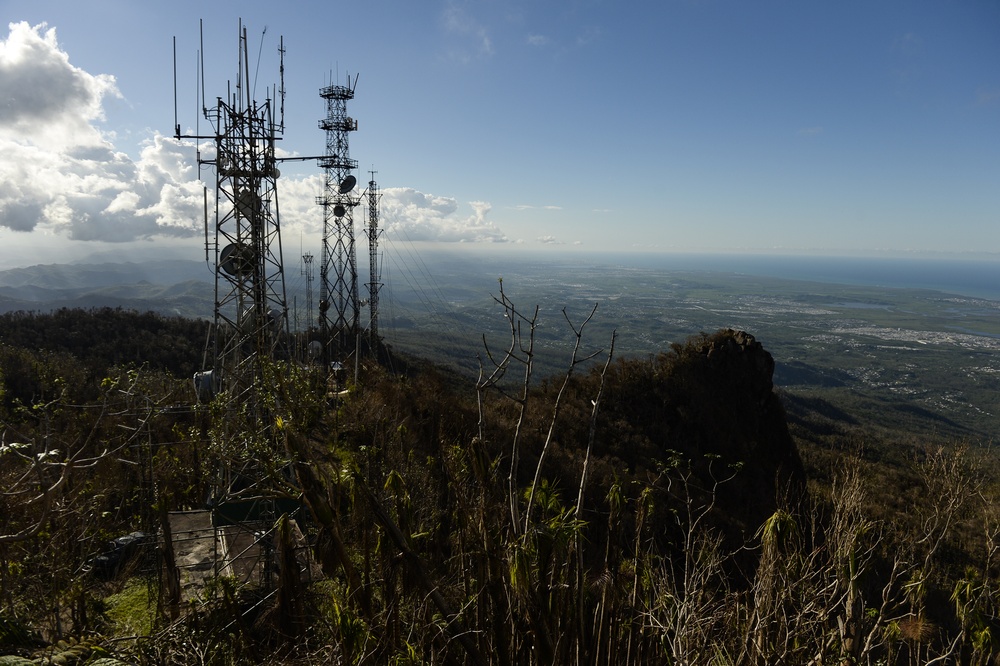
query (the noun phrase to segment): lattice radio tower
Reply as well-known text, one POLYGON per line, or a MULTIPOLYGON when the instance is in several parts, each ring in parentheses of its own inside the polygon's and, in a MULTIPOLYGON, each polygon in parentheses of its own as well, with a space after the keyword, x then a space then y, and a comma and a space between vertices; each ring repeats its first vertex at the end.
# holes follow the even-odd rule
POLYGON ((246 28, 240 21, 238 73, 225 98, 219 96, 211 109, 204 102, 204 77, 201 73, 202 113, 213 129, 213 134, 182 135, 175 116, 175 137, 214 141, 214 159, 203 159, 199 148, 198 156, 199 166, 213 166, 216 176, 214 218, 210 239, 209 195, 206 188, 205 227, 206 261, 214 251, 215 295, 212 385, 229 392, 231 398, 252 405, 257 396, 251 396, 260 380, 264 360, 283 355, 289 327, 278 211, 276 142, 283 131, 283 120, 275 117, 276 98, 280 98, 282 117, 284 96, 283 72, 284 42, 279 45, 282 81, 280 87, 268 88, 268 95, 262 103, 254 99, 255 84, 251 82, 246 28))
POLYGON ((320 95, 326 102, 327 116, 318 123, 326 133, 326 154, 318 161, 325 172, 323 194, 317 200, 323 211, 324 218, 320 272, 320 307, 319 323, 324 342, 324 356, 327 361, 345 358, 353 350, 358 329, 359 307, 357 266, 353 219, 353 211, 360 201, 353 193, 358 180, 351 172, 357 168, 357 161, 349 157, 349 133, 358 129, 358 122, 347 115, 347 101, 353 98, 358 76, 353 81, 347 76, 347 85, 330 85, 320 89, 320 95))
POLYGON ((379 217, 379 201, 381 196, 376 182, 374 178, 376 171, 370 171, 371 179, 368 184, 367 192, 368 202, 368 222, 367 235, 369 243, 369 256, 370 278, 368 285, 370 318, 369 331, 372 349, 376 349, 378 342, 378 314, 379 292, 382 285, 378 259, 379 217))
POLYGON ((310 253, 306 253, 302 255, 302 262, 301 275, 305 277, 306 281, 306 332, 310 329, 315 321, 313 309, 313 289, 314 273, 313 266, 314 256, 310 253))
MULTIPOLYGON (((313 160, 321 157, 276 158, 275 148, 284 131, 284 40, 279 43, 281 83, 268 88, 263 103, 256 100, 256 67, 251 68, 246 27, 240 22, 237 78, 210 108, 204 101, 204 38, 199 53, 199 106, 213 133, 182 134, 176 111, 176 42, 174 55, 175 137, 198 141, 199 174, 204 166, 215 171, 214 213, 210 213, 210 195, 205 188, 205 261, 214 262, 215 300, 211 370, 197 374, 195 382, 200 398, 218 396, 222 413, 212 412, 211 444, 218 471, 210 501, 217 551, 216 572, 243 570, 244 553, 259 559, 258 566, 247 565, 268 585, 272 573, 269 535, 278 514, 298 511, 302 503, 282 497, 287 491, 273 483, 277 472, 291 479, 273 406, 276 402, 275 361, 289 360, 289 327, 278 208, 278 162, 290 160, 313 160), (204 159, 200 150, 203 140, 215 146, 204 159)), ((237 582, 248 582, 249 572, 237 582)))

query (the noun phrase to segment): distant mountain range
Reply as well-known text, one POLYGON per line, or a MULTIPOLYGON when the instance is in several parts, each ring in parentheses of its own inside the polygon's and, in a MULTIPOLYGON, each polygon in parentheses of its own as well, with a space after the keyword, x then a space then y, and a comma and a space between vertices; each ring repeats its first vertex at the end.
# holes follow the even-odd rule
POLYGON ((60 264, 39 265, 0 271, 0 312, 23 311, 48 311, 61 308, 77 308, 114 307, 199 318, 212 316, 214 295, 212 275, 202 262, 183 260, 164 260, 140 263, 60 264))

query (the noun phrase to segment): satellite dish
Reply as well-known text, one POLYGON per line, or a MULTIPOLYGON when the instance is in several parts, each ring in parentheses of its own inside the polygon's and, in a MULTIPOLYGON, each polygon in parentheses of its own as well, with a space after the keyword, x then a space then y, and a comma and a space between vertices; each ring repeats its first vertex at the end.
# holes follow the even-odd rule
POLYGON ((346 213, 346 207, 340 204, 336 204, 334 208, 334 215, 337 217, 343 217, 346 213))
POLYGON ((260 200, 256 193, 246 189, 242 189, 237 193, 236 200, 236 207, 240 214, 245 218, 252 219, 255 214, 260 209, 260 200))
POLYGON ((223 248, 219 256, 219 268, 225 273, 231 276, 235 277, 242 273, 246 273, 252 270, 252 255, 244 245, 237 243, 231 243, 223 248))
POLYGON ((221 251, 219 259, 219 268, 224 272, 232 276, 236 276, 238 272, 239 246, 234 243, 228 245, 221 251))
POLYGON ((339 191, 341 194, 345 194, 353 190, 357 183, 356 177, 352 175, 348 175, 339 185, 339 191))
POLYGON ((219 377, 215 375, 213 370, 194 373, 193 380, 196 396, 199 402, 206 401, 211 401, 219 390, 219 377))
POLYGON ((278 316, 273 309, 268 309, 266 313, 266 322, 269 329, 273 331, 278 331, 280 323, 278 316))

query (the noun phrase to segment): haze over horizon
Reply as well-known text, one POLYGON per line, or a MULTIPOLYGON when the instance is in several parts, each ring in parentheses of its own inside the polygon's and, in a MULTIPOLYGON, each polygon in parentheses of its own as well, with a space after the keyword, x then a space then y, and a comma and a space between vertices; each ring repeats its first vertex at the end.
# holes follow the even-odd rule
MULTIPOLYGON (((326 114, 318 89, 349 74, 360 78, 348 112, 360 123, 350 142, 362 183, 377 169, 386 239, 440 249, 587 252, 606 251, 945 254, 994 257, 1000 250, 1000 39, 1000 5, 994 2, 849 2, 832 5, 678 1, 622 7, 600 2, 305 3, 277 13, 273 4, 113 3, 96 8, 49 0, 3 2, 9 27, 0 37, 0 268, 111 255, 203 256, 202 197, 193 143, 173 140, 173 37, 177 38, 179 119, 184 132, 195 127, 198 21, 204 19, 206 96, 214 100, 235 77, 238 21, 248 27, 258 98, 278 80, 278 36, 285 38, 286 133, 279 147, 288 155, 321 155, 325 142, 317 121, 326 114)), ((285 163, 279 189, 285 261, 301 248, 318 254, 322 172, 309 161, 285 163)))

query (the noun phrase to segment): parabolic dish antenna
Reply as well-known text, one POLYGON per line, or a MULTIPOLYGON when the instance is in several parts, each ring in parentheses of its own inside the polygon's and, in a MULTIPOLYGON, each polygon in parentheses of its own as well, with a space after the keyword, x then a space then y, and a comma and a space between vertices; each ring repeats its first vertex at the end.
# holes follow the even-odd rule
POLYGON ((340 194, 345 194, 353 190, 357 183, 356 177, 352 175, 348 175, 340 184, 338 189, 340 194))
POLYGON ((247 273, 251 267, 249 253, 245 247, 237 243, 231 243, 223 248, 219 256, 219 268, 227 274, 234 277, 241 273, 247 273))
POLYGON ((340 204, 336 204, 334 208, 334 215, 337 217, 343 217, 346 213, 346 207, 340 204))
POLYGON ((260 200, 258 196, 255 192, 245 189, 241 189, 238 193, 236 199, 236 208, 242 216, 249 219, 253 219, 260 209, 260 200))

